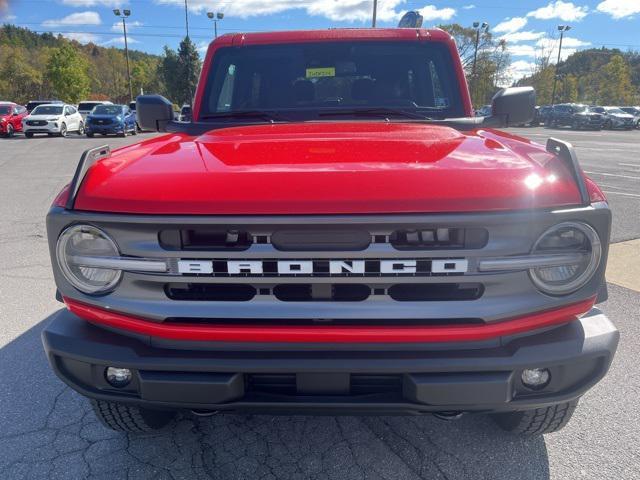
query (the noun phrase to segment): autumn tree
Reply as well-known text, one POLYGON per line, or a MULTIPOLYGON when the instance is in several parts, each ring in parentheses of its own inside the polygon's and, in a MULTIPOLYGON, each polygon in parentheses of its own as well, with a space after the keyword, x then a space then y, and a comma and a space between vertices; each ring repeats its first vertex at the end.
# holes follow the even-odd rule
POLYGON ((86 58, 69 44, 65 44, 56 50, 50 58, 46 68, 46 77, 50 81, 56 95, 62 100, 72 103, 77 103, 85 97, 90 91, 90 79, 87 73, 88 65, 86 58))
POLYGON ((634 89, 631 82, 631 74, 629 66, 621 55, 614 55, 611 59, 601 70, 601 87, 598 93, 598 102, 605 105, 627 105, 631 103, 634 98, 634 89))

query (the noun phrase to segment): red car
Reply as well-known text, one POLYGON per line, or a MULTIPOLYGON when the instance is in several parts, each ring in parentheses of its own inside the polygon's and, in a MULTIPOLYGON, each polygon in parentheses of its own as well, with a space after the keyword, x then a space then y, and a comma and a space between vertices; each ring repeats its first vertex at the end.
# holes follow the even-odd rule
POLYGON ((495 128, 532 121, 536 94, 528 87, 501 90, 493 99, 489 117, 475 117, 460 59, 452 37, 444 31, 403 28, 235 34, 219 37, 208 48, 189 122, 174 122, 171 102, 157 95, 136 98, 140 127, 168 134, 112 151, 106 145, 84 152, 72 182, 57 197, 46 220, 58 297, 67 307, 56 313, 43 332, 44 347, 56 375, 91 400, 99 420, 115 430, 142 432, 169 424, 179 409, 203 414, 237 412, 434 415, 451 420, 467 413, 490 413, 504 429, 530 436, 556 431, 568 422, 581 396, 606 374, 618 344, 618 330, 594 305, 606 297, 605 271, 612 215, 602 191, 582 171, 570 144, 551 139, 545 147, 495 128))
POLYGON ((22 132, 22 121, 28 114, 26 108, 11 102, 0 102, 0 134, 8 138, 12 136, 16 132, 22 132))

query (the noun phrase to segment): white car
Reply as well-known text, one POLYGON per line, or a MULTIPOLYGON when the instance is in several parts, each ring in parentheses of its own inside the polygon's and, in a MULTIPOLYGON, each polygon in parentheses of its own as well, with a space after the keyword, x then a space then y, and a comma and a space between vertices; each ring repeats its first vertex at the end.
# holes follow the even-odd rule
POLYGON ((26 137, 31 139, 35 133, 43 133, 65 137, 68 132, 75 132, 80 135, 84 135, 84 120, 80 114, 74 106, 65 104, 49 104, 36 107, 28 116, 23 119, 23 130, 26 137))
POLYGON ((618 107, 610 106, 606 106, 602 107, 591 107, 591 111, 602 114, 605 118, 603 128, 608 129, 613 129, 618 128, 630 130, 635 128, 635 123, 634 116, 626 113, 618 107))
POLYGON ((112 105, 112 101, 83 101, 78 104, 78 110, 84 120, 88 114, 98 105, 112 105))

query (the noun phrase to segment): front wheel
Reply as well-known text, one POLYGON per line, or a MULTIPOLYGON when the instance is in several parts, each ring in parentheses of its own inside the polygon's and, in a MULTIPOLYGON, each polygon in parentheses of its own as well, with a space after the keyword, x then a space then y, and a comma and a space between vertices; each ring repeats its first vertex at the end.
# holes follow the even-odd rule
POLYGON ((12 125, 8 123, 5 135, 6 138, 9 138, 13 137, 14 133, 14 129, 12 125))
POLYGON ((531 437, 554 432, 561 430, 569 422, 578 403, 578 399, 572 401, 551 406, 532 410, 500 413, 491 415, 495 422, 504 430, 518 435, 531 437))
POLYGON ((86 132, 86 136, 89 138, 93 138, 94 136, 94 134, 89 132, 86 132))
POLYGON ((171 423, 176 415, 176 411, 169 411, 153 410, 135 406, 99 400, 90 400, 95 414, 103 425, 113 430, 122 432, 137 433, 151 432, 162 429, 171 423))
POLYGON ((60 128, 59 136, 62 137, 66 137, 67 135, 67 129, 66 124, 63 123, 60 128))
POLYGON ((85 131, 84 123, 82 122, 80 122, 79 127, 77 133, 79 135, 83 135, 85 131))

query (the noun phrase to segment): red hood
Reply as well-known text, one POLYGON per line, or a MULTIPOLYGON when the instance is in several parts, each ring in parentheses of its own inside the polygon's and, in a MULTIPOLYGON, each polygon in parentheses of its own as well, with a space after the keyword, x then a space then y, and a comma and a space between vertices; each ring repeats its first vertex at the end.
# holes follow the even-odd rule
POLYGON ((79 210, 153 214, 319 214, 489 211, 555 207, 580 204, 579 193, 566 168, 542 147, 522 139, 494 131, 480 131, 464 134, 447 127, 420 124, 343 122, 333 123, 279 124, 237 127, 214 131, 196 138, 180 134, 164 136, 118 150, 91 168, 74 204, 79 210))

